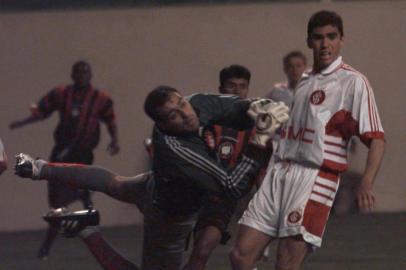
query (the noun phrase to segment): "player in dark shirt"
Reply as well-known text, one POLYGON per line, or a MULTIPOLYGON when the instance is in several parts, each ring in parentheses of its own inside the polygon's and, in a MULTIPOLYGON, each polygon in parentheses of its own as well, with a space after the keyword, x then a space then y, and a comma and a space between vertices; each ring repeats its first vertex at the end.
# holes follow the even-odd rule
MULTIPOLYGON (((265 143, 271 136, 269 128, 274 127, 287 120, 287 107, 276 105, 280 110, 276 112, 259 101, 252 102, 235 97, 198 94, 188 98, 182 97, 178 91, 172 87, 162 86, 153 90, 148 96, 144 104, 145 111, 155 122, 153 141, 154 148, 153 169, 154 180, 146 181, 143 176, 128 178, 117 175, 104 169, 91 166, 69 166, 21 157, 17 159, 16 173, 21 176, 36 179, 46 179, 51 182, 69 184, 77 188, 102 191, 118 199, 139 205, 144 214, 144 237, 142 269, 181 269, 184 251, 187 239, 193 229, 200 210, 209 194, 215 194, 237 200, 248 191, 251 183, 265 159, 265 143), (236 128, 246 128, 252 126, 253 122, 247 115, 247 110, 261 113, 264 118, 256 123, 266 123, 267 128, 259 130, 233 169, 223 167, 215 158, 215 154, 206 144, 202 135, 205 127, 215 124, 219 124, 236 128), (136 201, 139 190, 145 188, 147 195, 145 204, 136 201), (27 167, 32 170, 27 173, 27 167)), ((105 269, 139 269, 113 251, 96 231, 81 236, 105 269)))
MULTIPOLYGON (((194 231, 194 243, 192 252, 188 262, 184 268, 188 270, 191 269, 195 270, 204 269, 212 252, 220 243, 225 244, 231 236, 228 232, 228 226, 234 214, 239 214, 237 210, 241 208, 245 209, 248 199, 252 197, 248 194, 238 201, 233 199, 210 194, 205 205, 201 211, 196 225, 194 231)), ((241 130, 237 130, 229 127, 215 124, 212 129, 208 129, 205 134, 207 144, 216 152, 217 159, 225 167, 230 168, 234 168, 245 149, 249 144, 250 140, 255 133, 255 128, 250 128, 241 130)), ((221 69, 219 76, 219 92, 222 94, 239 96, 239 98, 246 99, 248 95, 251 73, 246 67, 239 65, 232 65, 221 69)), ((255 178, 250 183, 255 184, 261 178, 264 173, 269 159, 272 153, 272 145, 270 143, 266 155, 266 161, 255 178)))
MULTIPOLYGON (((105 123, 111 138, 111 141, 107 148, 108 152, 112 155, 116 154, 119 150, 113 102, 109 95, 93 87, 91 83, 92 74, 90 65, 83 61, 78 61, 72 67, 71 77, 74 84, 57 87, 48 92, 38 103, 32 106, 31 110, 32 114, 24 119, 15 121, 10 124, 10 129, 18 128, 28 124, 40 121, 46 119, 56 110, 59 114, 59 121, 54 132, 54 138, 55 144, 52 150, 50 160, 53 162, 69 162, 87 164, 93 164, 93 151, 99 142, 100 136, 100 122, 105 123)), ((77 200, 81 200, 85 208, 91 207, 92 203, 90 197, 90 193, 86 191, 73 189, 68 186, 60 185, 55 185, 49 182, 48 187, 48 199, 50 208, 57 208, 64 207, 77 200)), ((38 254, 39 258, 46 259, 50 248, 58 232, 49 226, 44 242, 42 244, 38 254)))

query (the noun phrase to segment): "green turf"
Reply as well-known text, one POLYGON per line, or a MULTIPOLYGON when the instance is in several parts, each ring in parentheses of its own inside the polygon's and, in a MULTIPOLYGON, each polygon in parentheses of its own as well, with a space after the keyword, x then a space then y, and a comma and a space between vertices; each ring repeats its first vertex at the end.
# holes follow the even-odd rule
MULTIPOLYGON (((406 269, 406 213, 396 213, 394 214, 355 215, 331 218, 326 231, 323 246, 308 258, 303 268, 305 270, 395 270, 406 269)), ((92 270, 101 269, 83 244, 79 239, 58 239, 53 248, 49 260, 45 261, 36 260, 36 252, 44 232, 34 231, 35 232, 0 233, 0 270, 25 270, 29 269, 64 270, 81 269, 92 270)), ((139 227, 102 228, 102 231, 106 238, 119 250, 133 261, 139 262, 140 256, 140 249, 142 233, 139 227)), ((207 268, 215 270, 229 269, 227 254, 231 245, 219 247, 213 255, 207 268)), ((261 263, 259 269, 273 269, 274 256, 270 261, 261 263)), ((272 245, 272 255, 274 255, 275 245, 272 245)))

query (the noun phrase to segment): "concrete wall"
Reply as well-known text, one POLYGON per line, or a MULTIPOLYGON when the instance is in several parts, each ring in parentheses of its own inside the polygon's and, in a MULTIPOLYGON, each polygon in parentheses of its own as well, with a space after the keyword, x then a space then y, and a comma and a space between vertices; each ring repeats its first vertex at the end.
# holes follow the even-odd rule
MULTIPOLYGON (((216 92, 218 84, 218 71, 226 65, 237 63, 245 65, 252 70, 251 96, 262 96, 274 82, 284 79, 281 67, 281 58, 288 50, 301 49, 310 57, 312 53, 305 47, 305 36, 307 20, 311 14, 320 9, 334 9, 344 17, 346 41, 343 56, 347 62, 367 75, 373 86, 387 138, 387 153, 375 187, 378 201, 378 211, 406 211, 406 182, 400 168, 405 165, 405 111, 406 83, 403 75, 404 71, 406 28, 406 2, 399 1, 359 2, 285 4, 281 3, 248 5, 156 8, 143 8, 128 10, 54 12, 42 13, 13 13, 0 15, 0 32, 3 38, 0 44, 1 64, 0 135, 4 142, 12 164, 14 155, 22 151, 48 158, 52 145, 52 135, 57 119, 56 114, 49 120, 10 132, 7 127, 9 121, 27 116, 29 104, 39 99, 46 91, 59 84, 68 83, 71 64, 78 59, 86 59, 92 64, 94 72, 94 85, 109 91, 114 98, 118 119, 120 141, 122 150, 118 156, 110 158, 104 150, 108 142, 105 128, 103 139, 96 153, 96 163, 126 175, 132 175, 145 170, 148 164, 142 144, 143 139, 150 134, 151 122, 143 113, 142 104, 147 91, 160 84, 168 84, 176 87, 186 94, 198 91, 216 92)), ((14 177, 11 169, 0 177, 0 230, 12 230, 44 228, 45 224, 39 216, 47 211, 46 182, 30 182, 14 177)), ((95 203, 102 214, 102 225, 129 224, 142 221, 134 206, 115 201, 102 194, 95 194, 95 203)), ((363 167, 365 150, 354 162, 356 167, 363 167)))

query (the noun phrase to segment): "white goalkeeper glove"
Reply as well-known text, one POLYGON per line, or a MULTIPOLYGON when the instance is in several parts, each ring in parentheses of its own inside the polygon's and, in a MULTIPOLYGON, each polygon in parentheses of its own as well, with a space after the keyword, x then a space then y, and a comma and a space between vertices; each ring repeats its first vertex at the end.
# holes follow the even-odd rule
POLYGON ((252 143, 253 143, 262 147, 266 147, 268 142, 274 135, 276 131, 283 123, 287 122, 289 118, 288 114, 290 110, 283 102, 273 102, 269 100, 266 102, 260 100, 253 102, 251 111, 251 106, 247 113, 255 120, 256 133, 252 139, 252 143))

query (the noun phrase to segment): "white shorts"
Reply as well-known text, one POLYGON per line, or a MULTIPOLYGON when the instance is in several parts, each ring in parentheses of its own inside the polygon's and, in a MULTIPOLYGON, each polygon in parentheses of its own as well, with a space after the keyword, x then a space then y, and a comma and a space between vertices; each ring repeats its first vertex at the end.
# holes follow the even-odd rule
POLYGON ((240 223, 276 238, 301 235, 305 241, 316 247, 320 247, 324 230, 335 196, 339 183, 339 179, 338 174, 332 173, 290 162, 279 162, 270 167, 260 188, 254 196, 239 222, 240 223))

